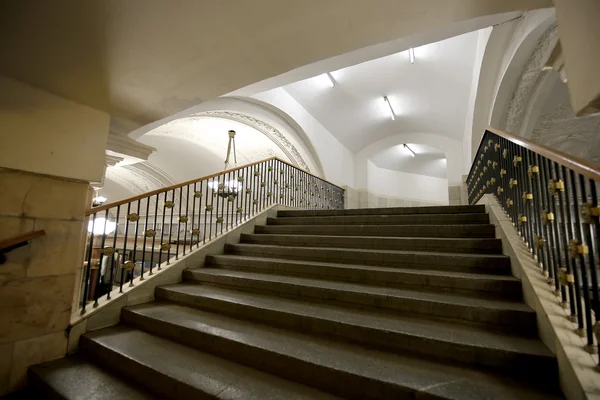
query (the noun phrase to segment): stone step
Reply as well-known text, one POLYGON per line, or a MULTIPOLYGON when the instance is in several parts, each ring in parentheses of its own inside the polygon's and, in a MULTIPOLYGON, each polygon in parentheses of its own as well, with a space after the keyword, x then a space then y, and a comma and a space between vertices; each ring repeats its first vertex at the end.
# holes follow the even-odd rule
POLYGON ((505 300, 479 298, 475 295, 441 293, 331 281, 317 279, 275 275, 252 272, 207 268, 186 271, 184 278, 203 283, 228 287, 235 287, 254 292, 280 295, 285 297, 305 299, 316 301, 328 301, 360 307, 379 308, 407 314, 418 314, 422 317, 431 317, 462 321, 514 331, 527 333, 536 332, 536 313, 523 303, 505 300))
POLYGON ((160 398, 121 377, 114 374, 79 355, 76 355, 42 364, 36 365, 29 368, 27 381, 28 385, 28 394, 30 399, 101 400, 143 400, 160 398))
POLYGON ((332 400, 337 398, 319 391, 200 351, 180 344, 187 341, 177 337, 172 341, 138 330, 122 326, 118 326, 88 333, 81 337, 80 344, 82 351, 91 358, 108 367, 116 373, 147 388, 153 393, 168 399, 237 399, 242 400, 253 399, 257 400, 272 399, 313 399, 332 400))
POLYGON ((332 210, 278 210, 278 217, 296 217, 319 216, 319 217, 328 216, 357 215, 396 215, 419 214, 452 214, 475 213, 485 213, 485 206, 481 205, 460 205, 458 206, 439 206, 417 207, 401 207, 379 208, 352 209, 332 210))
POLYGON ((447 292, 470 293, 474 291, 491 296, 500 296, 517 300, 522 298, 521 282, 513 276, 465 273, 446 271, 395 268, 306 261, 298 261, 281 258, 227 255, 208 255, 204 265, 222 268, 241 269, 266 272, 282 275, 309 276, 341 281, 360 282, 367 284, 397 287, 420 287, 447 292))
MULTIPOLYGON (((524 400, 553 399, 554 395, 540 388, 496 375, 491 375, 468 368, 423 360, 410 356, 386 353, 352 344, 333 341, 322 337, 285 330, 192 309, 168 305, 134 321, 138 326, 155 332, 172 340, 269 373, 323 390, 348 399, 404 399, 408 398, 472 400, 477 399, 520 399, 524 400)), ((195 375, 194 366, 184 363, 177 363, 169 353, 157 348, 149 365, 175 366, 176 370, 194 371, 187 375, 195 375)), ((114 339, 114 346, 120 346, 127 353, 127 343, 123 344, 114 334, 108 337, 114 339)), ((287 399, 291 397, 266 397, 262 398, 287 399)), ((138 314, 145 307, 134 307, 138 314)), ((242 380, 246 377, 239 373, 236 378, 242 380)), ((147 305, 144 310, 150 310, 154 305, 147 305)), ((135 342, 131 345, 141 346, 135 342)))
POLYGON ((469 214, 440 214, 386 215, 361 215, 313 217, 301 217, 267 218, 267 225, 341 225, 348 224, 371 225, 429 225, 452 224, 489 224, 489 216, 484 213, 471 213, 469 214))
POLYGON ((488 273, 498 275, 510 275, 510 259, 505 255, 446 253, 440 253, 409 251, 377 250, 359 249, 310 247, 294 246, 282 246, 238 243, 225 245, 226 254, 245 255, 301 260, 350 264, 372 265, 383 267, 394 267, 416 269, 451 270, 457 272, 465 272, 488 273))
MULTIPOLYGON (((314 303, 217 287, 208 287, 200 285, 181 284, 168 287, 161 297, 180 304, 238 318, 251 320, 296 331, 315 334, 357 343, 370 347, 393 351, 402 354, 408 352, 434 359, 471 364, 518 375, 532 368, 545 379, 557 373, 556 361, 550 351, 537 339, 514 336, 467 326, 436 321, 430 321, 385 313, 346 308, 324 303, 314 303)), ((128 309, 123 314, 123 320, 129 323, 142 315, 149 318, 175 308, 174 314, 179 308, 168 303, 161 305, 157 303, 128 309)))
POLYGON ((451 225, 447 224, 445 225, 261 225, 255 226, 255 233, 266 234, 290 234, 356 236, 381 236, 420 237, 455 238, 495 238, 495 227, 490 224, 479 224, 451 225))
POLYGON ((366 236, 352 236, 306 235, 262 234, 242 234, 239 242, 246 243, 265 244, 285 246, 308 246, 369 249, 400 250, 463 253, 492 254, 502 254, 502 244, 500 239, 462 238, 430 238, 366 236))

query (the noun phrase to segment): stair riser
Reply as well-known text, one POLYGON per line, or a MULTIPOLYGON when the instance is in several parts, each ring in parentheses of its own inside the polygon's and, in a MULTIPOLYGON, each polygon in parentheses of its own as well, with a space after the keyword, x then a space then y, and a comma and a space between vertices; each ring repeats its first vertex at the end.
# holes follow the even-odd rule
POLYGON ((343 237, 339 238, 323 237, 292 236, 260 235, 243 234, 241 238, 242 243, 260 244, 286 246, 311 246, 341 248, 355 248, 389 250, 443 252, 458 253, 481 254, 502 254, 501 241, 498 239, 479 240, 473 239, 467 239, 459 241, 438 239, 424 239, 426 240, 399 238, 381 238, 363 237, 359 238, 343 237))
POLYGON ((335 210, 282 210, 278 211, 278 217, 284 217, 321 216, 362 215, 398 215, 417 214, 421 215, 432 214, 451 214, 474 213, 485 213, 485 206, 478 205, 474 206, 452 206, 430 207, 408 207, 386 208, 373 208, 357 209, 335 210))
POLYGON ((395 215, 385 216, 375 215, 371 216, 311 217, 301 217, 267 218, 267 225, 348 225, 352 224, 371 225, 422 225, 459 224, 489 224, 489 218, 487 214, 456 214, 426 215, 395 215))
MULTIPOLYGON (((250 320, 289 329, 323 335, 327 337, 337 337, 370 347, 399 352, 409 352, 434 358, 477 365, 512 373, 519 371, 519 365, 524 366, 528 369, 533 368, 547 377, 557 368, 545 357, 516 353, 509 353, 499 350, 437 340, 420 336, 345 323, 341 321, 329 320, 306 315, 294 314, 266 308, 260 308, 225 300, 207 297, 191 296, 169 292, 163 292, 160 296, 166 299, 190 306, 224 314, 237 318, 250 320)), ((123 317, 126 322, 135 317, 145 318, 134 313, 124 313, 123 317)))
POLYGON ((522 312, 514 310, 488 309, 477 306, 475 300, 473 306, 458 305, 404 297, 394 297, 383 294, 330 289, 279 282, 272 282, 255 279, 246 279, 235 277, 196 273, 194 277, 196 281, 226 287, 234 287, 258 293, 274 294, 290 298, 295 298, 351 304, 361 307, 368 307, 381 308, 403 313, 417 314, 494 326, 499 328, 506 327, 511 330, 518 329, 529 333, 536 328, 535 312, 522 312))
MULTIPOLYGON (((297 358, 293 358, 232 340, 221 336, 215 336, 187 328, 173 325, 141 316, 137 318, 128 314, 125 321, 147 331, 212 354, 254 368, 303 384, 311 386, 350 399, 392 399, 415 398, 415 391, 390 383, 379 381, 320 365, 316 365, 297 358)), ((181 396, 178 398, 198 398, 181 396)))
POLYGON ((156 394, 168 399, 178 400, 185 399, 214 399, 215 397, 185 383, 172 378, 148 366, 137 362, 120 353, 114 351, 83 335, 80 339, 80 349, 93 360, 116 372, 121 375, 136 382, 156 394))
POLYGON ((363 251, 352 249, 342 250, 322 248, 310 248, 279 246, 275 247, 263 247, 259 245, 226 245, 226 253, 240 255, 253 255, 263 257, 275 257, 294 260, 303 260, 321 262, 368 265, 384 267, 391 267, 440 270, 450 270, 458 272, 465 272, 488 273, 500 275, 510 275, 510 260, 506 257, 467 256, 424 253, 381 253, 373 251, 363 251))
MULTIPOLYGON (((283 263, 275 261, 255 259, 240 259, 223 256, 207 256, 205 265, 229 269, 266 272, 281 275, 316 277, 329 280, 360 283, 403 288, 424 288, 438 290, 442 292, 472 294, 476 292, 491 296, 517 300, 522 299, 521 285, 519 281, 515 281, 476 279, 471 279, 460 277, 429 275, 420 274, 417 270, 413 272, 397 271, 375 271, 356 268, 337 268, 326 265, 317 265, 298 263, 283 263)), ((192 276, 193 270, 184 272, 192 276)))
POLYGON ((276 234, 322 235, 355 236, 378 236, 419 237, 454 238, 495 238, 495 229, 493 225, 479 225, 473 224, 472 226, 458 225, 381 225, 377 226, 367 225, 266 225, 260 225, 255 227, 255 233, 276 234))

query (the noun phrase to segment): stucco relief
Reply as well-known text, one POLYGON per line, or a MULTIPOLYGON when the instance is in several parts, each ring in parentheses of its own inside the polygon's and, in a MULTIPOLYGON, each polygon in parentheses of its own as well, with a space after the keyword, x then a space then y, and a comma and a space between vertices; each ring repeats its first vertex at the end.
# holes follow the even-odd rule
POLYGON ((524 120, 528 104, 541 76, 543 64, 547 59, 552 51, 558 39, 558 28, 555 22, 546 30, 540 39, 534 51, 530 57, 526 65, 514 92, 508 109, 505 128, 509 133, 519 134, 520 129, 524 120))
POLYGON ((309 172, 311 172, 307 164, 295 146, 277 129, 263 121, 244 114, 227 111, 207 111, 194 114, 196 116, 204 116, 229 119, 246 124, 258 130, 265 135, 281 148, 292 162, 292 163, 309 172))

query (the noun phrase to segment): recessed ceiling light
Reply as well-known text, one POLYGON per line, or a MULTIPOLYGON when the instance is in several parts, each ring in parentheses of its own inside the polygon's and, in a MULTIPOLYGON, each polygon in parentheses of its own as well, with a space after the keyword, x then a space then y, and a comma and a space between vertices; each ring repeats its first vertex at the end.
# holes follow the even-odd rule
POLYGON ((395 114, 391 104, 387 96, 384 96, 384 100, 387 104, 389 108, 390 112, 391 119, 394 120, 395 120, 395 114))

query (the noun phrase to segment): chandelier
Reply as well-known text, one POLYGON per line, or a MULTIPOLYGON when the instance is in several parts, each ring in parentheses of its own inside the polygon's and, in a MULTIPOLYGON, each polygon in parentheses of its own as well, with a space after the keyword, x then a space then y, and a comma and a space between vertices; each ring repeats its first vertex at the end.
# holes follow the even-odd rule
MULTIPOLYGON (((208 183, 209 188, 220 197, 227 198, 231 196, 235 197, 242 188, 242 183, 239 181, 234 179, 225 181, 225 175, 222 175, 223 182, 219 177, 216 182, 214 180, 208 183)), ((234 167, 237 166, 237 161, 235 145, 235 138, 236 132, 233 130, 229 130, 228 133, 229 139, 226 158, 224 162, 224 170, 227 170, 232 149, 233 149, 234 167)))

